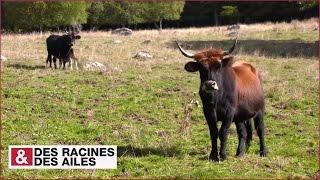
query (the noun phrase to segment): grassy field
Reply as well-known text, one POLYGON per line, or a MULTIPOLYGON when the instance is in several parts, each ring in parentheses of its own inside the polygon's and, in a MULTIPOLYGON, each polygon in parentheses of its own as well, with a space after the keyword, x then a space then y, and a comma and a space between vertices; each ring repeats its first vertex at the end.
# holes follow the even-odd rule
POLYGON ((98 177, 120 178, 143 177, 223 178, 279 178, 296 177, 313 178, 318 170, 318 133, 318 80, 317 42, 318 38, 317 19, 274 24, 270 23, 243 26, 240 30, 238 46, 234 54, 236 59, 250 62, 261 72, 266 100, 265 122, 266 126, 266 142, 269 152, 268 157, 259 157, 258 136, 254 133, 254 142, 244 158, 236 158, 237 137, 234 123, 231 128, 228 144, 228 159, 221 163, 209 162, 210 140, 208 129, 202 111, 200 99, 198 95, 199 78, 197 73, 187 73, 184 69, 184 64, 189 61, 179 53, 173 42, 178 39, 186 49, 197 51, 207 47, 229 48, 232 42, 225 27, 217 27, 164 30, 160 32, 155 30, 137 31, 131 36, 119 36, 106 32, 83 32, 81 38, 74 47, 76 56, 80 58, 81 65, 88 61, 98 61, 107 65, 107 72, 89 71, 52 70, 45 67, 46 52, 45 39, 49 34, 30 34, 26 35, 12 34, 3 34, 1 44, 2 52, 9 60, 5 62, 2 77, 2 99, 3 103, 2 114, 2 172, 5 177, 25 178, 98 177), (95 144, 118 145, 118 168, 114 170, 8 170, 8 145, 33 144, 41 145, 64 144, 90 145, 95 144), (145 60, 132 58, 139 50, 146 50, 152 54, 153 58, 145 60), (119 39, 122 43, 113 43, 119 39), (142 42, 152 40, 147 44, 142 42))

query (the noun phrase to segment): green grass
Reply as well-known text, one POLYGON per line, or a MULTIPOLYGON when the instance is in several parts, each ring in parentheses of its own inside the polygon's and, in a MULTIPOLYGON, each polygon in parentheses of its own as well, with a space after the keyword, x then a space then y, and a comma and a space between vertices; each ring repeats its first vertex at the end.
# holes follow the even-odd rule
MULTIPOLYGON (((111 73, 107 74, 86 71, 54 70, 43 68, 45 55, 44 37, 31 36, 34 40, 23 49, 18 49, 23 42, 31 41, 27 34, 19 43, 10 41, 10 35, 3 37, 3 53, 11 54, 12 58, 6 62, 2 76, 3 96, 2 143, 2 164, 4 177, 27 178, 96 177, 172 177, 195 178, 233 178, 237 177, 260 178, 314 177, 318 169, 317 155, 318 151, 317 135, 318 113, 318 62, 311 52, 308 57, 294 57, 284 58, 275 52, 275 56, 249 54, 235 55, 237 59, 249 61, 262 73, 266 102, 265 124, 266 128, 266 142, 269 152, 268 157, 259 157, 258 137, 254 133, 254 141, 244 158, 236 158, 237 137, 234 124, 232 125, 228 142, 228 159, 221 163, 208 162, 210 150, 210 139, 207 126, 202 113, 201 105, 190 104, 191 100, 201 101, 197 93, 199 85, 199 75, 195 73, 188 73, 182 69, 187 60, 176 50, 169 46, 175 38, 179 38, 179 34, 166 30, 163 34, 151 33, 147 37, 155 40, 149 45, 140 44, 146 37, 138 32, 131 37, 120 37, 107 33, 100 39, 101 33, 85 34, 79 43, 75 46, 76 50, 87 45, 82 54, 78 53, 83 62, 91 57, 90 52, 94 52, 93 59, 99 59, 106 64, 111 73), (118 145, 118 168, 114 170, 10 170, 7 166, 8 145, 17 145, 19 144, 35 144, 39 145, 62 144, 77 144, 81 145, 100 144, 118 145), (139 48, 151 51, 155 58, 143 61, 131 58, 139 48), (39 57, 31 58, 32 54, 17 53, 13 50, 22 51, 38 46, 39 57), (182 126, 185 121, 184 108, 188 105, 192 107, 189 124, 182 126), (112 39, 120 39, 124 41, 122 45, 113 44, 112 39), (119 67, 122 72, 111 72, 114 67, 119 67)), ((268 33, 268 39, 281 39, 305 42, 312 42, 317 35, 312 29, 297 33, 293 28, 292 32, 283 37, 265 30, 261 33, 268 33)), ((182 39, 188 41, 196 40, 194 35, 182 33, 182 39)), ((207 36, 199 31, 199 39, 211 41, 211 36, 207 36)), ((243 36, 243 41, 253 37, 243 36)), ((229 39, 224 36, 220 39, 229 39)))

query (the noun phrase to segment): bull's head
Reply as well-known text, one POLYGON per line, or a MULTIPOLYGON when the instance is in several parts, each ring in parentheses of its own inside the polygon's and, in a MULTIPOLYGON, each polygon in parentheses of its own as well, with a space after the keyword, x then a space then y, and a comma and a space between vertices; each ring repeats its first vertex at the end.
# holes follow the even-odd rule
POLYGON ((80 35, 77 35, 73 33, 71 34, 69 34, 68 37, 68 41, 70 46, 73 46, 75 44, 75 40, 78 39, 82 38, 81 37, 80 35))
POLYGON ((72 46, 75 44, 75 40, 78 39, 82 38, 80 37, 82 36, 78 35, 80 32, 80 26, 78 25, 74 25, 71 32, 66 31, 66 36, 65 34, 66 38, 65 39, 67 44, 71 47, 72 46))
POLYGON ((193 54, 184 50, 179 44, 180 43, 176 42, 181 53, 186 57, 196 60, 188 62, 185 66, 185 70, 189 72, 193 72, 200 71, 200 76, 201 82, 200 91, 208 93, 216 93, 221 90, 222 84, 222 79, 221 75, 224 68, 231 65, 233 61, 233 57, 225 58, 225 57, 233 52, 237 43, 237 38, 232 46, 229 51, 226 51, 214 49, 210 49, 199 53, 193 54))

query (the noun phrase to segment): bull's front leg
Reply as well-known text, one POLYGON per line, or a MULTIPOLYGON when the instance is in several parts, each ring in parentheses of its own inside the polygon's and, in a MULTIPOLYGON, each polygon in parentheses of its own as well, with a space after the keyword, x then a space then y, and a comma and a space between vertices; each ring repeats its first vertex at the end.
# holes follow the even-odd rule
POLYGON ((217 143, 218 135, 218 131, 216 118, 214 114, 214 110, 211 106, 205 105, 203 105, 203 109, 206 120, 209 127, 210 134, 211 140, 211 147, 212 145, 211 152, 209 158, 210 160, 215 161, 219 161, 218 152, 217 143))
POLYGON ((220 148, 220 160, 223 161, 227 158, 226 149, 227 140, 230 126, 233 120, 234 115, 234 111, 235 110, 231 109, 226 112, 226 113, 223 120, 222 119, 222 124, 219 133, 219 137, 221 145, 220 148))

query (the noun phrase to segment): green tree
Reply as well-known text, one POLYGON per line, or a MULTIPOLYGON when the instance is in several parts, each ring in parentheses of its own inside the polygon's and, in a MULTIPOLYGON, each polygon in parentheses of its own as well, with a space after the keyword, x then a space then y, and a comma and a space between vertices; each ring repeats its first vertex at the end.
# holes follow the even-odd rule
POLYGON ((17 31, 22 28, 26 29, 33 28, 34 24, 32 24, 34 20, 34 16, 31 16, 33 11, 32 7, 33 3, 4 3, 3 6, 2 12, 3 12, 2 16, 3 22, 3 27, 14 31, 17 31))
POLYGON ((192 26, 215 25, 215 26, 219 25, 219 13, 221 9, 221 7, 226 3, 216 2, 192 2, 190 1, 185 3, 184 9, 181 15, 182 16, 181 18, 184 23, 192 26))
POLYGON ((142 4, 143 12, 142 10, 144 22, 155 22, 159 23, 158 29, 159 27, 160 31, 162 28, 162 24, 163 20, 179 20, 180 18, 180 14, 182 13, 184 5, 184 1, 174 1, 172 2, 152 2, 144 3, 142 4))
POLYGON ((142 4, 140 3, 125 1, 109 1, 104 4, 105 10, 104 23, 115 25, 120 25, 124 26, 129 25, 134 25, 136 24, 145 22, 142 16, 143 9, 141 8, 142 4))
POLYGON ((104 22, 104 17, 105 13, 104 4, 101 2, 93 2, 88 9, 88 18, 87 23, 91 25, 91 30, 93 27, 94 26, 99 26, 103 24, 104 22))
POLYGON ((224 17, 228 23, 235 23, 239 20, 240 14, 238 10, 237 6, 222 6, 222 12, 221 10, 220 15, 223 19, 224 17))
POLYGON ((35 2, 26 2, 20 3, 12 2, 4 3, 3 8, 3 27, 10 30, 15 31, 22 30, 26 31, 47 29, 52 27, 63 26, 67 26, 79 23, 86 23, 87 19, 87 14, 86 10, 87 8, 87 4, 83 2, 50 2, 39 1, 35 2))
POLYGON ((130 25, 135 25, 141 23, 150 23, 154 22, 159 23, 159 28, 162 29, 162 20, 176 20, 180 19, 180 15, 183 10, 184 3, 183 1, 165 2, 143 2, 145 3, 137 2, 122 1, 110 0, 112 1, 104 2, 92 3, 88 11, 89 15, 88 22, 93 25, 99 25, 106 24, 127 26, 130 25))

